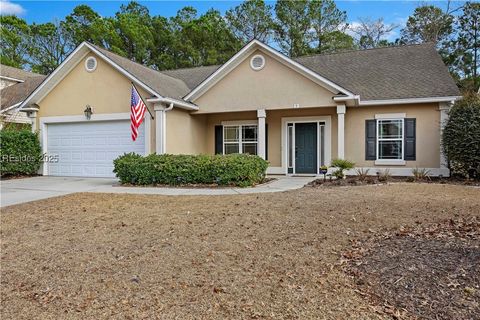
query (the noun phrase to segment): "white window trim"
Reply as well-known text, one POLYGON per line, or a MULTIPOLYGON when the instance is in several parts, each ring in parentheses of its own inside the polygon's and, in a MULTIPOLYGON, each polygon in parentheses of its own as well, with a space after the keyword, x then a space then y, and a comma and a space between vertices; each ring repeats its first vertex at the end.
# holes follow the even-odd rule
MULTIPOLYGON (((317 128, 319 128, 318 123, 323 122, 325 123, 324 128, 324 157, 325 165, 329 166, 331 161, 331 116, 308 116, 306 117, 288 117, 282 118, 281 150, 282 158, 281 162, 282 166, 281 168, 283 173, 287 175, 301 175, 295 173, 295 169, 293 170, 293 174, 288 173, 288 147, 287 143, 288 139, 288 132, 287 127, 288 123, 310 123, 317 122, 317 128)), ((320 151, 320 140, 318 135, 317 137, 317 171, 316 175, 319 175, 318 169, 319 171, 320 151)), ((293 169, 295 166, 295 158, 293 158, 293 169)), ((293 139, 295 139, 295 130, 293 130, 293 139)), ((311 176, 313 174, 306 174, 307 176, 311 176)))
POLYGON ((404 119, 406 114, 383 114, 381 115, 375 115, 376 121, 376 156, 375 165, 404 165, 407 163, 404 159, 404 155, 405 127, 405 123, 404 119), (401 148, 402 152, 401 159, 379 159, 379 142, 382 141, 397 141, 401 139, 401 148), (380 141, 379 135, 379 121, 398 121, 400 120, 402 124, 402 138, 383 138, 380 141), (395 118, 391 116, 400 116, 395 118))
POLYGON ((385 114, 375 114, 375 119, 390 120, 394 119, 395 120, 403 119, 406 118, 406 113, 387 113, 385 114))
POLYGON ((293 172, 294 164, 294 149, 293 145, 291 150, 289 150, 289 149, 291 141, 290 142, 290 130, 291 132, 291 140, 295 141, 294 137, 295 137, 294 123, 288 121, 287 125, 286 150, 287 155, 286 158, 286 163, 287 169, 292 169, 292 173, 293 172), (291 166, 289 161, 291 156, 291 166), (291 125, 288 124, 293 124, 291 125))
MULTIPOLYGON (((71 123, 88 122, 103 121, 130 120, 130 113, 112 113, 108 114, 92 114, 90 120, 87 120, 84 115, 39 117, 40 130, 40 141, 42 152, 42 154, 48 153, 48 136, 47 132, 48 128, 48 124, 63 123, 71 123)), ((145 140, 145 156, 151 153, 150 143, 151 141, 150 135, 151 129, 151 123, 150 119, 146 119, 150 116, 146 113, 144 121, 144 128, 145 132, 144 136, 145 140)), ((42 175, 48 175, 48 163, 43 161, 42 170, 42 175)))
POLYGON ((247 144, 254 143, 257 145, 257 155, 258 153, 258 121, 256 120, 249 120, 245 121, 241 120, 242 121, 222 121, 221 123, 223 127, 222 130, 223 130, 222 139, 222 154, 225 155, 225 144, 238 144, 239 148, 239 154, 243 154, 243 150, 242 149, 243 145, 242 128, 244 126, 256 126, 257 128, 257 140, 255 141, 246 141, 247 144), (239 127, 239 138, 238 143, 236 142, 225 142, 225 135, 224 133, 225 127, 239 127))

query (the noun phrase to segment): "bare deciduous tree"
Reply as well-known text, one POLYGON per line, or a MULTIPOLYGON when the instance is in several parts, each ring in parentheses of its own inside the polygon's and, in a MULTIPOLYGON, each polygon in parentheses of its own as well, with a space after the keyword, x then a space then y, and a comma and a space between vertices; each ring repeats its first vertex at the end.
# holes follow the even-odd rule
POLYGON ((350 29, 356 37, 356 40, 359 46, 364 49, 371 48, 388 45, 387 36, 394 30, 400 26, 396 24, 386 24, 382 18, 375 20, 370 19, 372 18, 359 18, 358 22, 350 26, 350 29))

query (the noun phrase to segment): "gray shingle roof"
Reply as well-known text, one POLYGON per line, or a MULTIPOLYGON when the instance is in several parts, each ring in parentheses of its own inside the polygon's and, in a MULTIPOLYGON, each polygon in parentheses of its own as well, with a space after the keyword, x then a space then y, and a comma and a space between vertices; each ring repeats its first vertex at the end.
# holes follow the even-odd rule
POLYGON ((0 75, 3 76, 20 80, 25 80, 30 77, 43 76, 40 74, 27 71, 17 68, 0 64, 0 75))
POLYGON ((46 76, 39 75, 41 76, 37 76, 26 78, 24 82, 12 85, 5 88, 0 91, 1 103, 1 108, 2 110, 9 107, 14 105, 23 101, 42 83, 46 76))
MULTIPOLYGON (((433 44, 398 46, 345 52, 332 54, 316 55, 295 58, 294 60, 322 76, 355 94, 360 95, 362 100, 373 100, 419 98, 447 96, 459 96, 460 92, 435 48, 433 44)), ((163 71, 162 72, 182 80, 192 90, 220 67, 218 64, 214 66, 202 67, 163 71)))
POLYGON ((422 44, 353 51, 341 53, 300 57, 295 60, 301 64, 354 93, 359 94, 362 100, 373 100, 451 96, 459 96, 460 92, 435 48, 433 44, 422 44))
POLYGON ((161 72, 174 77, 180 79, 188 86, 191 91, 217 70, 222 65, 213 65, 211 66, 205 66, 193 68, 189 68, 169 70, 163 71, 161 72))
POLYGON ((180 99, 187 94, 190 90, 182 80, 175 78, 132 61, 127 58, 118 55, 100 47, 90 44, 91 45, 118 65, 156 92, 165 97, 180 99))

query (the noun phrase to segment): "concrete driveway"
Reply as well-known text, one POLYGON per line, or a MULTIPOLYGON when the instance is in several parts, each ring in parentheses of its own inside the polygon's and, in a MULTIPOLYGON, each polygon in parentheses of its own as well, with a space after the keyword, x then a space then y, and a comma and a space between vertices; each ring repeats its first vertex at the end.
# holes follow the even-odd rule
POLYGON ((1 196, 0 203, 1 207, 32 201, 79 192, 83 192, 92 191, 101 187, 107 187, 117 183, 118 179, 106 178, 88 178, 66 177, 60 177, 40 176, 37 177, 0 181, 1 196))
POLYGON ((217 188, 195 188, 181 187, 177 188, 159 187, 124 187, 120 186, 117 179, 107 178, 54 177, 48 176, 37 177, 0 181, 1 198, 0 207, 1 207, 54 197, 79 192, 127 193, 134 194, 147 194, 170 195, 176 196, 181 195, 229 195, 253 193, 278 192, 299 189, 309 182, 315 179, 315 177, 294 177, 276 176, 273 181, 250 188, 237 188, 233 187, 217 188))

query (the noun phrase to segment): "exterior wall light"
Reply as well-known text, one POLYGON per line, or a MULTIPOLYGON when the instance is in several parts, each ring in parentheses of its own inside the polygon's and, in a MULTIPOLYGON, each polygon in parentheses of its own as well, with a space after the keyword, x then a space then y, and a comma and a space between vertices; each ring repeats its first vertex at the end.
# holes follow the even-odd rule
POLYGON ((93 110, 91 106, 90 105, 86 105, 86 107, 84 111, 85 116, 87 120, 90 120, 91 118, 92 113, 93 115, 93 110))

